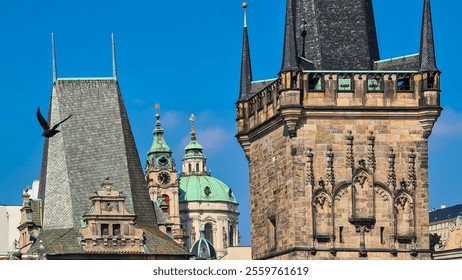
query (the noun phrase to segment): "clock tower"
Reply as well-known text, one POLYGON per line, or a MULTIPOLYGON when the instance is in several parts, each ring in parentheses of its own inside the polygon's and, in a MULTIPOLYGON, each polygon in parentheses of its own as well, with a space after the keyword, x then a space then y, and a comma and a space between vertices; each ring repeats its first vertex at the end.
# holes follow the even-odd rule
POLYGON ((156 104, 156 125, 153 134, 153 143, 147 154, 146 171, 146 177, 150 198, 162 211, 162 213, 157 213, 158 220, 164 221, 164 225, 159 223, 160 228, 168 235, 178 243, 184 245, 185 234, 181 226, 179 212, 179 179, 178 181, 175 162, 172 156, 172 151, 164 140, 164 131, 160 123, 159 104, 156 104))

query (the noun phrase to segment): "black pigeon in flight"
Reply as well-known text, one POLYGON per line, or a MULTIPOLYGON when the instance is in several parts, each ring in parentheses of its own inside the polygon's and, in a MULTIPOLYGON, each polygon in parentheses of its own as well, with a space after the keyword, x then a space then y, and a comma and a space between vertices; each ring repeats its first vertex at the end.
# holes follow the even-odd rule
POLYGON ((65 119, 55 125, 50 129, 50 126, 46 120, 45 120, 40 111, 40 110, 39 106, 37 112, 37 117, 40 124, 44 130, 42 134, 44 137, 48 138, 52 137, 59 132, 60 132, 57 128, 58 126, 70 118, 73 115, 70 115, 65 119))

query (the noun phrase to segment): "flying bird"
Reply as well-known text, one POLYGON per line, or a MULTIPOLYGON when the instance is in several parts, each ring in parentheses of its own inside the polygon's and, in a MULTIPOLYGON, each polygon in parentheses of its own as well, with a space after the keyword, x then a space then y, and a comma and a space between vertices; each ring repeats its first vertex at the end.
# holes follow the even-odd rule
POLYGON ((39 106, 37 112, 37 117, 40 124, 44 130, 42 134, 44 137, 48 138, 52 137, 59 132, 60 132, 57 128, 59 125, 63 123, 71 117, 73 115, 69 115, 67 118, 56 124, 50 129, 50 126, 43 116, 40 111, 40 110, 39 106))

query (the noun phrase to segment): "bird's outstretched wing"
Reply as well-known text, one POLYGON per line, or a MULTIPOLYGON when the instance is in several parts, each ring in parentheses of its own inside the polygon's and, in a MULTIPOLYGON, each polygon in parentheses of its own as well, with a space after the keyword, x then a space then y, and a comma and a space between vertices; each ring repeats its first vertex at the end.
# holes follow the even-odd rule
POLYGON ((55 130, 59 125, 63 123, 67 120, 72 116, 72 114, 70 115, 66 118, 52 127, 52 130, 55 130))
POLYGON ((37 113, 37 118, 40 124, 44 130, 45 130, 49 129, 49 125, 48 123, 43 116, 40 111, 40 109, 38 106, 37 113))

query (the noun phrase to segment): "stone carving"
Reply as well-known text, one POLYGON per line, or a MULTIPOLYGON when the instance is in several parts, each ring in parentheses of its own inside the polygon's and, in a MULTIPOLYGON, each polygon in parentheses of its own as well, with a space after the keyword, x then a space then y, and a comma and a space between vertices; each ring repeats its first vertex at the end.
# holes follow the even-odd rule
POLYGON ((373 131, 370 131, 370 135, 367 142, 368 144, 368 169, 372 171, 373 173, 376 169, 376 166, 375 149, 374 150, 375 144, 375 136, 373 136, 373 131))
POLYGON ((354 170, 354 165, 355 165, 354 161, 353 144, 354 138, 352 135, 352 131, 350 130, 347 131, 348 135, 346 136, 347 144, 346 166, 346 167, 351 169, 354 170))
POLYGON ((414 149, 411 149, 409 154, 408 157, 409 168, 408 173, 408 181, 409 181, 408 185, 409 187, 413 187, 415 189, 417 185, 416 182, 416 175, 415 166, 416 154, 414 153, 414 149))
POLYGON ((313 164, 314 154, 313 156, 312 149, 310 148, 308 148, 308 155, 307 153, 308 162, 307 160, 308 166, 307 182, 310 186, 311 184, 312 189, 314 189, 315 183, 314 173, 313 164))
POLYGON ((404 210, 407 203, 410 206, 408 207, 413 208, 413 206, 412 202, 409 197, 405 195, 402 195, 395 199, 395 207, 399 210, 404 210))
POLYGON ((388 193, 384 190, 380 188, 376 188, 376 192, 383 200, 384 201, 389 201, 390 199, 390 197, 388 193))
POLYGON ((395 165, 395 161, 396 155, 392 152, 394 152, 393 148, 390 148, 390 152, 388 158, 389 167, 388 172, 388 185, 390 189, 395 190, 396 188, 396 180, 395 165))
POLYGON ((331 203, 330 203, 328 198, 326 194, 325 193, 321 193, 315 197, 313 201, 313 205, 314 207, 318 206, 322 209, 324 209, 324 206, 327 200, 327 205, 330 209, 331 207, 331 203))
POLYGON ((354 178, 354 185, 359 184, 361 188, 364 188, 365 182, 368 181, 368 176, 362 173, 360 174, 354 178))
POLYGON ((332 151, 332 147, 328 147, 327 158, 327 182, 330 186, 332 190, 335 185, 335 181, 334 166, 333 164, 334 160, 334 155, 332 151))
POLYGON ((348 189, 349 188, 345 187, 341 189, 337 192, 337 193, 335 197, 336 202, 337 201, 340 201, 341 197, 347 193, 348 193, 348 189))

